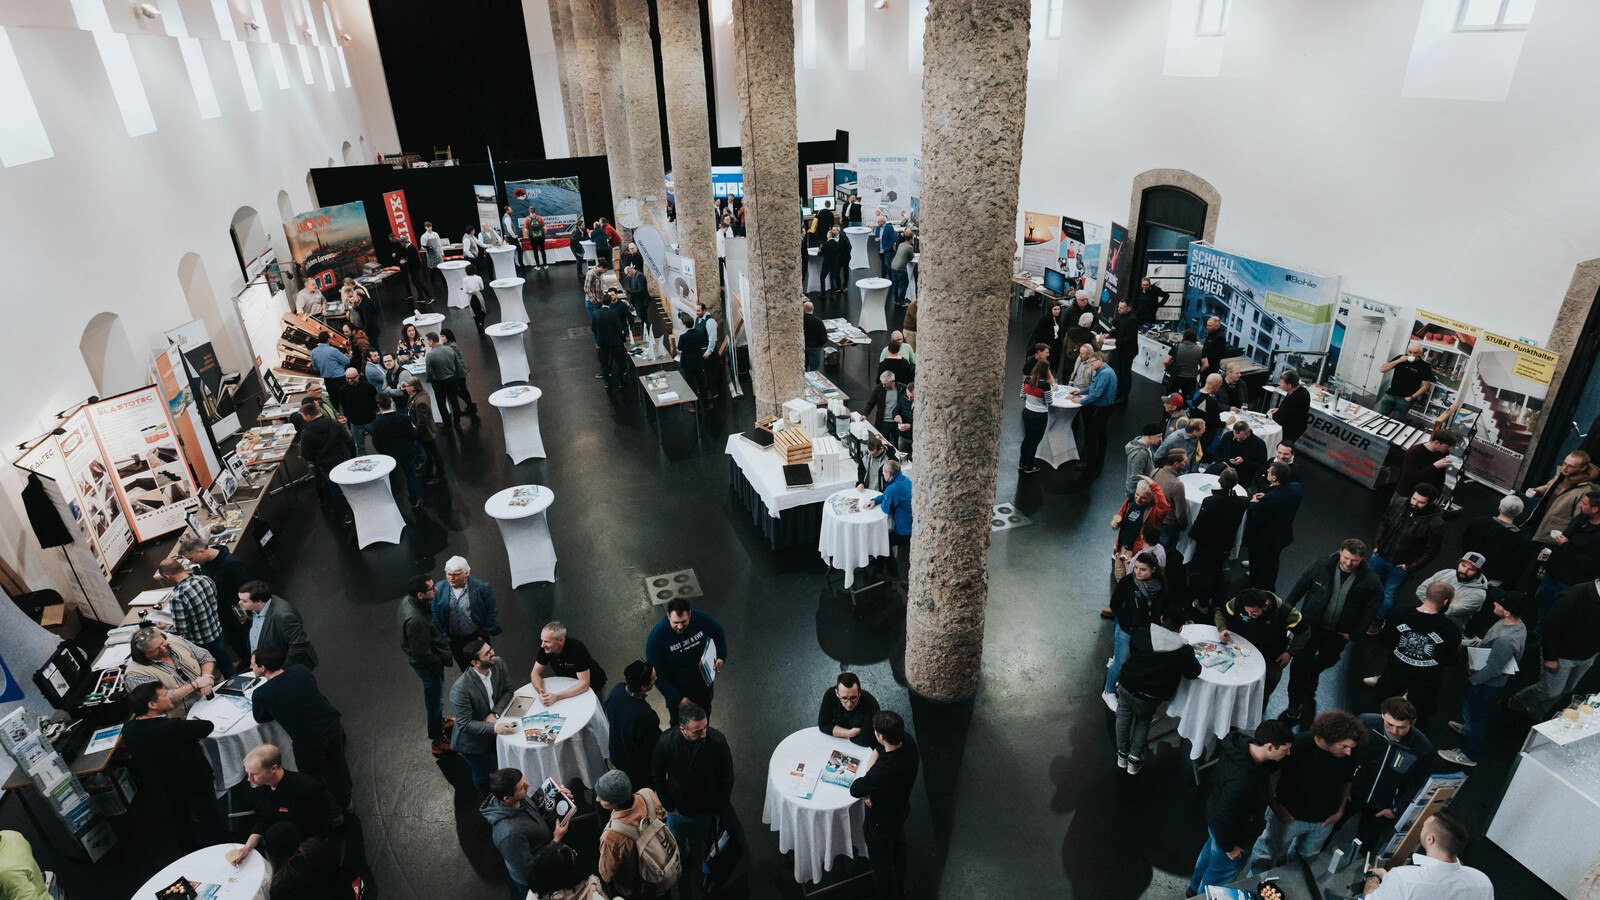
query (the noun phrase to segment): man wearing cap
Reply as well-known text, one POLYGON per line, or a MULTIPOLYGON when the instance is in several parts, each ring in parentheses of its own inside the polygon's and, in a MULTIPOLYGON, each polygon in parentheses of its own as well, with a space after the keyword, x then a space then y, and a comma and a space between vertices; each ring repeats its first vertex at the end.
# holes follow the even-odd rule
POLYGON ((1463 646, 1484 650, 1480 655, 1469 652, 1467 686, 1462 702, 1462 720, 1449 722, 1450 728, 1463 736, 1459 749, 1439 749, 1438 754, 1448 761, 1466 767, 1475 766, 1485 740, 1489 716, 1494 702, 1503 692, 1510 676, 1504 672, 1507 663, 1520 657, 1526 644, 1527 629, 1520 619, 1529 602, 1525 594, 1507 593, 1497 597, 1492 606, 1497 619, 1480 638, 1463 640, 1463 646))
POLYGON ((1162 398, 1163 420, 1163 433, 1169 435, 1180 427, 1180 423, 1186 421, 1187 413, 1187 402, 1180 393, 1174 393, 1162 398))
POLYGON ((1163 435, 1162 426, 1157 423, 1149 423, 1142 427, 1140 435, 1132 439, 1125 446, 1126 464, 1125 491, 1131 493, 1142 478, 1154 476, 1156 465, 1152 450, 1161 443, 1163 435))
POLYGON ((1483 608, 1490 582, 1482 573, 1486 558, 1478 552, 1468 552, 1463 554, 1453 569, 1440 570, 1422 581, 1416 591, 1418 601, 1426 599, 1427 587, 1434 582, 1448 584, 1454 592, 1454 597, 1446 612, 1447 617, 1465 632, 1469 621, 1483 608))

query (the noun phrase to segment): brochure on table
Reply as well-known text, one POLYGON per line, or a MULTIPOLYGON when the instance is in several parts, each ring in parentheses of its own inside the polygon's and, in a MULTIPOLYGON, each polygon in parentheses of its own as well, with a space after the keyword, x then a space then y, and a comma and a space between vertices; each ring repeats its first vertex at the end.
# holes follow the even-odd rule
POLYGON ((39 795, 77 841, 92 861, 98 861, 117 841, 108 821, 94 811, 88 795, 61 756, 39 731, 25 708, 19 707, 0 719, 0 746, 28 775, 39 795))

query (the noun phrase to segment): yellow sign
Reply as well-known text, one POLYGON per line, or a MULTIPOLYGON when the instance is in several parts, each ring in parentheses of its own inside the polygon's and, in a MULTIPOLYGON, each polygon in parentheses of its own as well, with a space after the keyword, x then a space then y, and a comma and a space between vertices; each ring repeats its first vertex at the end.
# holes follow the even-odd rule
POLYGON ((1552 383, 1560 357, 1556 353, 1509 338, 1491 333, 1483 333, 1482 338, 1484 346, 1513 351, 1517 354, 1512 370, 1514 375, 1525 378, 1547 385, 1552 383))
POLYGON ((1477 327, 1462 323, 1449 318, 1418 309, 1416 318, 1443 325, 1460 333, 1478 336, 1484 333, 1477 327))

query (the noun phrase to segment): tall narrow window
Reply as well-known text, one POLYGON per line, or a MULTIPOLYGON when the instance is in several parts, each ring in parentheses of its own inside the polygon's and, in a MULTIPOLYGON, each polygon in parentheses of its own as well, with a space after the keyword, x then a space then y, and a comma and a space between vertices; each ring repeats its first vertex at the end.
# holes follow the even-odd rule
POLYGON ((253 20, 259 27, 256 33, 258 40, 268 45, 275 76, 279 89, 288 89, 290 85, 285 58, 282 47, 278 42, 272 40, 262 0, 251 0, 253 20))
POLYGON ((1059 39, 1062 34, 1062 22, 1064 15, 1064 0, 1048 0, 1046 23, 1046 39, 1059 39))
POLYGON ((279 0, 290 44, 295 46, 299 60, 304 83, 308 85, 314 84, 314 76, 309 54, 306 46, 290 8, 290 0, 279 0))
POLYGON ((866 0, 848 0, 847 29, 848 57, 848 69, 860 71, 865 69, 865 42, 866 0))
POLYGON ((909 0, 906 4, 908 11, 908 40, 907 44, 908 56, 907 60, 908 70, 911 74, 922 74, 924 57, 923 53, 928 0, 909 0))
POLYGON ((350 88, 352 85, 349 71, 342 44, 339 34, 335 28, 330 8, 325 2, 323 8, 325 24, 330 41, 334 49, 340 68, 343 82, 345 87, 350 88))
POLYGON ((799 41, 801 53, 801 63, 804 69, 815 69, 817 64, 817 39, 816 0, 800 0, 800 30, 799 41))
POLYGON ((126 34, 113 31, 105 5, 101 0, 70 0, 78 26, 92 34, 128 135, 133 137, 157 131, 153 114, 126 34))
POLYGON ((302 0, 306 26, 310 43, 317 45, 317 50, 320 58, 326 89, 330 92, 334 90, 331 67, 327 49, 323 42, 318 37, 310 0, 302 0))
POLYGON ((189 35, 180 3, 175 0, 164 0, 162 8, 164 24, 168 34, 176 39, 191 85, 192 90, 201 118, 208 119, 220 116, 220 108, 203 50, 198 40, 189 35))
POLYGON ((0 121, 6 124, 0 128, 0 165, 10 167, 53 157, 53 150, 15 54, 6 28, 0 26, 0 121))
POLYGON ((233 18, 233 11, 227 0, 212 0, 213 11, 216 18, 220 36, 229 44, 234 60, 248 108, 252 111, 262 110, 262 104, 259 86, 247 47, 237 36, 237 28, 233 18))
POLYGON ((1530 24, 1537 0, 1461 0, 1455 31, 1463 32, 1480 31, 1515 31, 1526 30, 1530 24))
POLYGON ((1226 34, 1229 14, 1230 0, 1200 0, 1198 20, 1196 31, 1197 36, 1206 37, 1220 37, 1226 34))

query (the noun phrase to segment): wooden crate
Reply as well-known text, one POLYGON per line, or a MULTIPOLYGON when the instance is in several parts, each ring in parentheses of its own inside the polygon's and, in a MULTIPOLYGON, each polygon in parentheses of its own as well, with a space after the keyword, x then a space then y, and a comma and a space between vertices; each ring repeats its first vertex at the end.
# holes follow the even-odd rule
POLYGON ((811 462, 813 454, 812 440, 800 428, 786 428, 774 432, 774 442, 773 447, 779 454, 785 465, 811 462))

